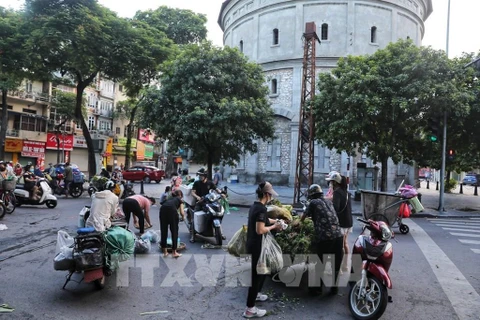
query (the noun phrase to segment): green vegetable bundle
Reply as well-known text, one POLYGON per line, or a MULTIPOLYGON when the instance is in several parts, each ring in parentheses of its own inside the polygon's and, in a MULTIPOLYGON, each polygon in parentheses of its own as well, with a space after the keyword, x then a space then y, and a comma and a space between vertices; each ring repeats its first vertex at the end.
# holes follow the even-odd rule
POLYGON ((301 255, 311 253, 311 241, 314 235, 314 228, 313 223, 311 219, 307 219, 300 223, 300 217, 294 217, 292 222, 289 225, 286 230, 280 232, 276 235, 275 239, 280 246, 284 254, 290 254, 293 260, 296 253, 301 255))

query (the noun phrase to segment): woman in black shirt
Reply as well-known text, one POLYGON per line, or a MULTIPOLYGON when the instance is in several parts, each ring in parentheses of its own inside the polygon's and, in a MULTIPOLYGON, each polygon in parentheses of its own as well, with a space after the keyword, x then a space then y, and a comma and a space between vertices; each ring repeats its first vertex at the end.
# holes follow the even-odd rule
POLYGON ((247 251, 251 256, 251 271, 252 277, 251 286, 248 291, 247 303, 247 307, 243 315, 246 318, 262 317, 266 314, 266 310, 258 309, 255 305, 255 301, 266 301, 269 297, 260 293, 265 279, 265 275, 258 275, 256 269, 257 263, 259 259, 261 251, 263 235, 272 230, 281 230, 282 226, 272 219, 268 219, 266 204, 273 199, 273 197, 278 195, 273 189, 272 185, 268 182, 260 183, 256 191, 258 199, 250 208, 248 218, 247 241, 247 251))
POLYGON ((159 214, 161 234, 161 247, 163 251, 164 257, 168 257, 167 244, 168 229, 170 226, 170 230, 172 238, 172 253, 174 258, 177 258, 181 256, 181 254, 177 253, 177 246, 178 230, 179 218, 178 213, 182 214, 182 219, 184 219, 183 200, 182 202, 183 194, 181 190, 177 189, 172 194, 173 197, 162 204, 159 214))

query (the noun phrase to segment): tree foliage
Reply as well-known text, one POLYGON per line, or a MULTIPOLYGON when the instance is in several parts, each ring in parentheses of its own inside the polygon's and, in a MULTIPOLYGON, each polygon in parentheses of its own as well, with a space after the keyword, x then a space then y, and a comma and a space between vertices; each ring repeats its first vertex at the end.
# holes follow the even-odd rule
POLYGON ((19 13, 12 10, 6 9, 0 6, 0 89, 2 96, 2 105, 0 136, 0 159, 4 159, 4 150, 3 146, 5 141, 6 136, 8 116, 7 103, 7 95, 8 91, 18 88, 26 73, 26 68, 28 64, 25 59, 26 53, 22 45, 26 36, 22 31, 22 17, 19 13))
POLYGON ((361 56, 350 56, 339 60, 338 65, 331 73, 321 74, 319 78, 319 93, 314 104, 316 138, 328 147, 349 153, 359 152, 365 154, 373 160, 382 164, 382 178, 381 189, 386 191, 387 162, 390 157, 397 164, 401 159, 405 162, 422 161, 427 157, 427 141, 425 130, 429 117, 441 115, 446 112, 453 116, 464 117, 469 113, 472 95, 465 82, 466 76, 465 69, 460 68, 461 62, 448 59, 444 53, 430 48, 418 48, 409 40, 400 40, 371 55, 361 56))
POLYGON ((155 28, 163 32, 175 43, 179 45, 198 43, 206 39, 207 32, 206 25, 207 19, 205 15, 195 13, 190 10, 172 8, 165 6, 161 6, 155 10, 139 11, 135 15, 134 20, 144 22, 150 26, 155 28))
POLYGON ((239 156, 245 152, 257 152, 257 139, 270 139, 274 136, 273 113, 267 100, 267 90, 262 69, 256 64, 248 62, 246 57, 237 50, 229 47, 221 48, 215 47, 209 42, 203 42, 199 45, 187 45, 177 58, 165 64, 161 78, 161 86, 159 90, 153 88, 148 90, 142 103, 144 115, 143 121, 158 134, 169 140, 169 152, 176 152, 178 147, 192 149, 196 160, 208 164, 208 169, 211 173, 212 163, 239 161, 239 156))
POLYGON ((147 79, 158 71, 157 66, 169 56, 171 41, 162 33, 154 29, 135 26, 128 20, 117 17, 115 13, 101 6, 94 0, 26 0, 26 18, 30 25, 31 36, 27 44, 32 62, 37 72, 50 75, 56 72, 63 76, 68 76, 76 81, 76 101, 75 114, 76 118, 82 125, 83 134, 86 140, 89 152, 89 175, 94 175, 96 171, 96 163, 92 139, 82 114, 82 100, 84 89, 91 84, 94 78, 98 75, 114 80, 127 79, 127 89, 131 94, 140 91, 147 79))

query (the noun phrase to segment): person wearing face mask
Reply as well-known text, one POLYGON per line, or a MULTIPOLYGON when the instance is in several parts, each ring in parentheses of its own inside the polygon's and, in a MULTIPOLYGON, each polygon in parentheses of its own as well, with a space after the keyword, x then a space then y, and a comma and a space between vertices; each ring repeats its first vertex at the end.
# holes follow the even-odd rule
POLYGON ((38 186, 36 186, 37 179, 34 173, 34 168, 32 165, 28 165, 25 167, 25 171, 23 175, 24 182, 24 186, 25 190, 29 191, 30 195, 30 198, 35 200, 38 196, 38 186))
POLYGON ((278 195, 274 190, 272 186, 269 182, 261 182, 256 191, 258 199, 250 208, 248 217, 247 238, 247 251, 251 256, 251 285, 248 291, 246 309, 242 316, 246 318, 259 318, 266 315, 266 310, 255 307, 256 302, 265 302, 269 297, 261 292, 266 276, 257 274, 256 267, 261 254, 263 235, 274 230, 278 231, 282 230, 282 225, 276 222, 276 220, 268 218, 266 204, 278 195))

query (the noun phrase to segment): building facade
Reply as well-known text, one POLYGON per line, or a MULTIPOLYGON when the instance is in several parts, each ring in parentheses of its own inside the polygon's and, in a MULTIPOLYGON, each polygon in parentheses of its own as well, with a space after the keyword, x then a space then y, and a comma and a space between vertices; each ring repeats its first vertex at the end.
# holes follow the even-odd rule
MULTIPOLYGON (((218 22, 224 33, 224 45, 239 48, 249 59, 258 63, 263 67, 270 92, 269 98, 276 117, 276 139, 272 141, 260 142, 258 154, 243 156, 235 172, 241 180, 252 182, 264 179, 280 184, 293 184, 295 177, 296 157, 298 138, 302 78, 303 44, 302 38, 307 22, 315 22, 321 43, 316 47, 316 62, 317 74, 321 72, 330 72, 336 65, 338 59, 345 56, 370 54, 401 38, 410 38, 415 44, 420 45, 425 31, 424 22, 432 12, 432 0, 226 0, 221 6, 218 22)), ((373 163, 361 155, 351 157, 323 147, 315 142, 314 167, 314 181, 323 183, 324 176, 331 170, 336 170, 349 177, 355 184, 357 162, 364 163, 368 167, 374 167, 373 163)), ((387 181, 389 189, 394 188, 402 176, 414 173, 401 165, 396 166, 390 163, 387 181)))

